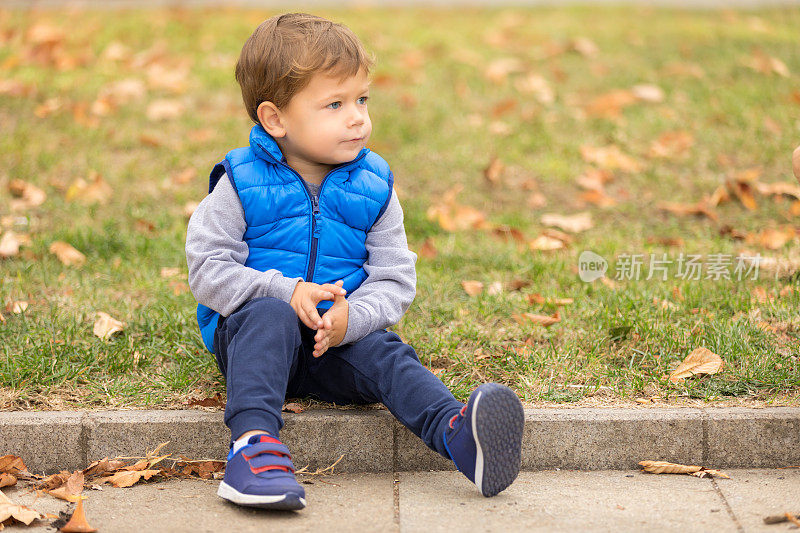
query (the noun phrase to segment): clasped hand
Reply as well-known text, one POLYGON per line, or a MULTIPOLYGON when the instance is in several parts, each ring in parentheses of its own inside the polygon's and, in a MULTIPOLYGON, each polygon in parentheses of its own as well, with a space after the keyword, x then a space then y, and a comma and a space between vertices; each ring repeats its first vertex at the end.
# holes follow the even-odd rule
POLYGON ((316 329, 313 357, 320 357, 329 348, 338 345, 343 339, 347 329, 349 314, 349 305, 345 297, 346 290, 342 288, 343 280, 339 280, 334 284, 325 284, 321 285, 311 282, 298 282, 290 301, 291 306, 303 323, 311 329, 316 329), (321 300, 333 300, 334 304, 321 317, 317 310, 317 306, 321 300))

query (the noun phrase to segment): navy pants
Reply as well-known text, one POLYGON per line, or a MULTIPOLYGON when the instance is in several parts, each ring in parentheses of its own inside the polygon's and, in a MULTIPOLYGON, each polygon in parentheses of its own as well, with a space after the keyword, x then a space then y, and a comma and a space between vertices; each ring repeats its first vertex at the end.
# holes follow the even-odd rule
POLYGON ((249 300, 229 316, 221 318, 215 331, 214 346, 218 365, 227 382, 226 424, 231 430, 233 440, 249 430, 264 430, 276 436, 283 425, 281 413, 285 397, 308 397, 341 405, 354 404, 383 403, 396 418, 424 441, 427 446, 448 458, 443 442, 443 433, 451 417, 463 407, 440 380, 421 364, 414 349, 401 341, 398 335, 385 329, 373 332, 357 342, 329 348, 319 359, 312 357, 316 331, 307 327, 288 303, 276 298, 264 297, 249 300))

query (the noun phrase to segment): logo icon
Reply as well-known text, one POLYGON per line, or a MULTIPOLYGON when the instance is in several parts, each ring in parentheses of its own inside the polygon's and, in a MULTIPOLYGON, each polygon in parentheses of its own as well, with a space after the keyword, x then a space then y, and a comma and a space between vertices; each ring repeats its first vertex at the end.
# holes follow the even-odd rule
POLYGON ((608 268, 608 262, 601 256, 591 251, 582 251, 579 257, 579 276, 581 280, 588 283, 604 276, 608 268))

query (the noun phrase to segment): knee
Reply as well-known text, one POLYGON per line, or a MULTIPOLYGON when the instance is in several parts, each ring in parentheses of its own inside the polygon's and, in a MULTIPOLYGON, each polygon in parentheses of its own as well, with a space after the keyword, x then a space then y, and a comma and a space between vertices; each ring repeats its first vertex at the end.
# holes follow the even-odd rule
POLYGON ((286 302, 277 298, 271 297, 258 297, 247 302, 231 316, 240 324, 251 322, 256 322, 262 327, 268 326, 271 329, 277 328, 286 329, 297 328, 298 318, 293 308, 286 302))
POLYGON ((365 351, 374 355, 375 358, 385 359, 392 364, 396 365, 408 359, 419 362, 418 356, 415 350, 409 345, 403 342, 397 334, 393 332, 385 330, 379 330, 369 334, 362 340, 367 348, 365 351))

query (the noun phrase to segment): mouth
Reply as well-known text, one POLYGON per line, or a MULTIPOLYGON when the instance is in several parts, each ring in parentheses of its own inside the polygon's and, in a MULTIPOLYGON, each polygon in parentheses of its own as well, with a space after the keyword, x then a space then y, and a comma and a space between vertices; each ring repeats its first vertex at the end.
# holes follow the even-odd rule
POLYGON ((364 137, 360 137, 358 138, 350 139, 342 142, 349 143, 353 143, 363 141, 364 137))

